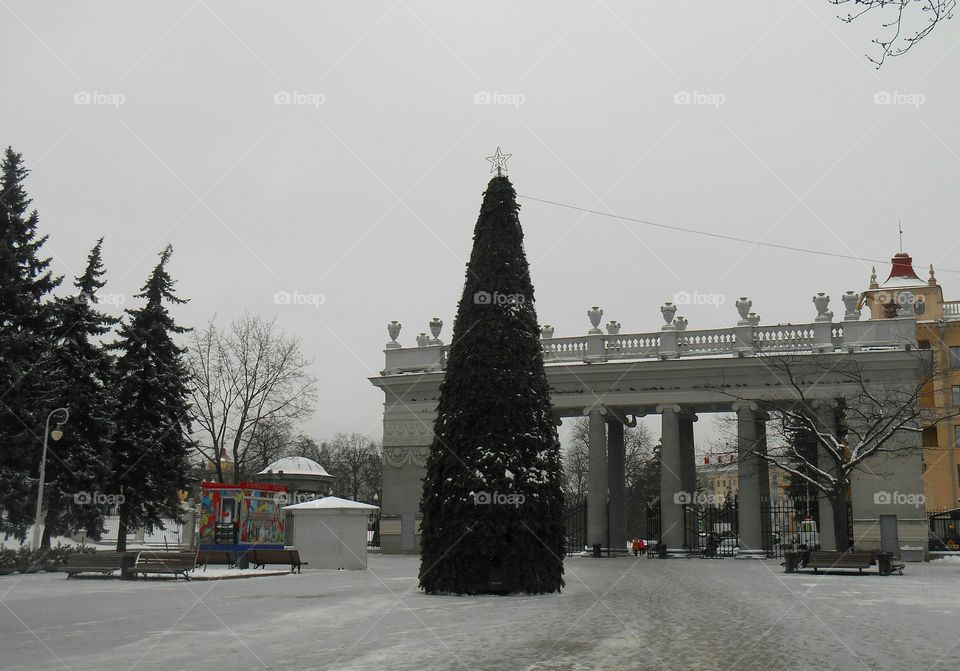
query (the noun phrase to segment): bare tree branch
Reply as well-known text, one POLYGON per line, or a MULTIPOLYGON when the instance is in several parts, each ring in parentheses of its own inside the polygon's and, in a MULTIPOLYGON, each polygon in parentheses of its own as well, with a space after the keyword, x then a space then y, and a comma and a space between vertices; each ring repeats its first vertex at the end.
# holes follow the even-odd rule
POLYGON ((194 441, 201 457, 213 465, 221 482, 227 475, 235 482, 249 474, 251 464, 261 461, 265 440, 273 440, 291 429, 294 423, 310 415, 315 399, 315 379, 306 371, 309 363, 301 353, 298 340, 278 330, 275 321, 265 322, 260 317, 246 314, 230 324, 228 332, 219 330, 212 319, 204 331, 195 333, 189 349, 188 364, 194 381, 193 400, 199 434, 194 441), (232 472, 227 473, 223 467, 226 458, 233 462, 232 472), (269 424, 267 433, 257 431, 264 422, 269 424))
POLYGON ((896 57, 905 54, 919 42, 929 35, 940 22, 951 19, 956 6, 956 0, 827 0, 833 5, 853 5, 852 10, 839 18, 846 23, 850 23, 869 13, 883 16, 881 26, 885 34, 880 38, 876 38, 871 41, 879 47, 879 56, 872 56, 868 54, 867 58, 879 68, 883 65, 887 57, 896 57))

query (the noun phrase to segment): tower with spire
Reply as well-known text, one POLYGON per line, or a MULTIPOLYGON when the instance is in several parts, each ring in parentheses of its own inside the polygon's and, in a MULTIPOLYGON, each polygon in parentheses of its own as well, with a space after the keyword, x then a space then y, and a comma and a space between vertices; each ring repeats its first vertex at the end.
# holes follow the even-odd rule
MULTIPOLYGON (((886 280, 880 284, 876 267, 872 268, 868 289, 861 294, 860 305, 869 308, 870 319, 916 318, 917 342, 921 349, 931 350, 936 373, 924 403, 955 413, 960 405, 960 301, 945 301, 933 264, 929 264, 926 279, 921 278, 914 268, 912 256, 902 250, 893 255, 886 280)), ((925 429, 923 433, 924 491, 927 511, 959 508, 960 503, 960 420, 956 418, 925 429)))
POLYGON ((929 269, 929 279, 923 280, 914 269, 912 256, 901 250, 891 257, 890 270, 886 280, 880 284, 876 267, 872 267, 868 288, 861 296, 861 305, 868 308, 872 319, 915 316, 919 321, 937 320, 943 318, 944 302, 942 289, 937 281, 932 264, 929 269))

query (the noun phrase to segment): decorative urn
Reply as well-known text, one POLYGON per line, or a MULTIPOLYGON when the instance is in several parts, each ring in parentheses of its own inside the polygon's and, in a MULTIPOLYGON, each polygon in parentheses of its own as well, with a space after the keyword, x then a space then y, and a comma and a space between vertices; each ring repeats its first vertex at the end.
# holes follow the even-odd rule
POLYGON ((859 294, 853 291, 846 291, 841 297, 845 310, 844 320, 853 321, 859 320, 862 312, 856 307, 859 300, 859 294))
POLYGON ((741 297, 734 303, 740 317, 739 325, 744 326, 749 325, 748 317, 753 304, 749 298, 745 297, 741 297))
POLYGON ((822 292, 818 292, 812 299, 817 311, 816 321, 831 321, 833 316, 832 312, 827 309, 830 301, 830 296, 822 292))
POLYGON ((402 347, 397 341, 399 335, 402 327, 401 323, 395 320, 387 324, 388 334, 391 340, 386 345, 386 349, 397 349, 402 347))
POLYGON ((673 325, 674 317, 678 308, 674 303, 667 301, 661 306, 660 310, 665 323, 663 330, 670 330, 674 328, 673 325))
POLYGON ((443 345, 439 337, 444 322, 435 316, 429 323, 428 326, 432 336, 429 344, 434 345, 443 345))
POLYGON ((599 326, 601 320, 604 313, 602 309, 594 305, 587 313, 587 315, 593 327, 587 332, 590 334, 603 334, 599 326))

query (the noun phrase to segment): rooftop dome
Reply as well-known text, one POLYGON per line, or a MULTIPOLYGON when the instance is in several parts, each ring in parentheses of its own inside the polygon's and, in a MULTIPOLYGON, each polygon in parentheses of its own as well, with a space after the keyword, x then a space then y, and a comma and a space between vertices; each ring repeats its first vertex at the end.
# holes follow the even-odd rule
POLYGON ((891 262, 891 271, 889 276, 883 286, 899 286, 925 283, 916 273, 913 267, 910 255, 904 252, 899 252, 892 257, 891 262))
POLYGON ((286 475, 311 475, 330 478, 330 474, 318 463, 306 457, 295 456, 291 457, 284 457, 270 464, 263 470, 258 473, 260 475, 276 474, 282 472, 286 475))

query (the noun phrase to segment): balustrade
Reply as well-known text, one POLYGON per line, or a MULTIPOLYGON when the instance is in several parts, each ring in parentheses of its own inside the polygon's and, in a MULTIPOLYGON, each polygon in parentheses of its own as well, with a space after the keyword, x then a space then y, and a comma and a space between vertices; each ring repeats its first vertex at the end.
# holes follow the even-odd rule
MULTIPOLYGON (((569 337, 553 337, 554 329, 548 325, 541 327, 541 342, 545 363, 600 363, 611 360, 680 358, 694 356, 750 356, 758 354, 839 351, 854 351, 863 348, 905 349, 916 346, 915 317, 859 321, 859 311, 852 309, 849 292, 843 296, 846 309, 842 322, 832 322, 833 313, 828 308, 830 297, 822 293, 813 296, 818 315, 812 322, 801 324, 759 325, 760 317, 749 310, 753 302, 742 296, 735 306, 741 318, 733 328, 687 329, 688 320, 675 314, 678 307, 668 302, 660 310, 665 322, 659 332, 637 333, 620 333, 620 322, 609 321, 606 334, 598 327, 603 311, 598 307, 591 308, 588 315, 592 327, 586 335, 569 337)), ((430 323, 431 339, 423 334, 418 347, 404 347, 396 341, 401 325, 395 321, 388 325, 390 340, 385 347, 386 367, 380 374, 391 375, 412 372, 440 371, 445 367, 448 348, 438 339, 443 322, 436 318, 430 323)), ((945 316, 960 316, 960 300, 943 303, 945 316)))

